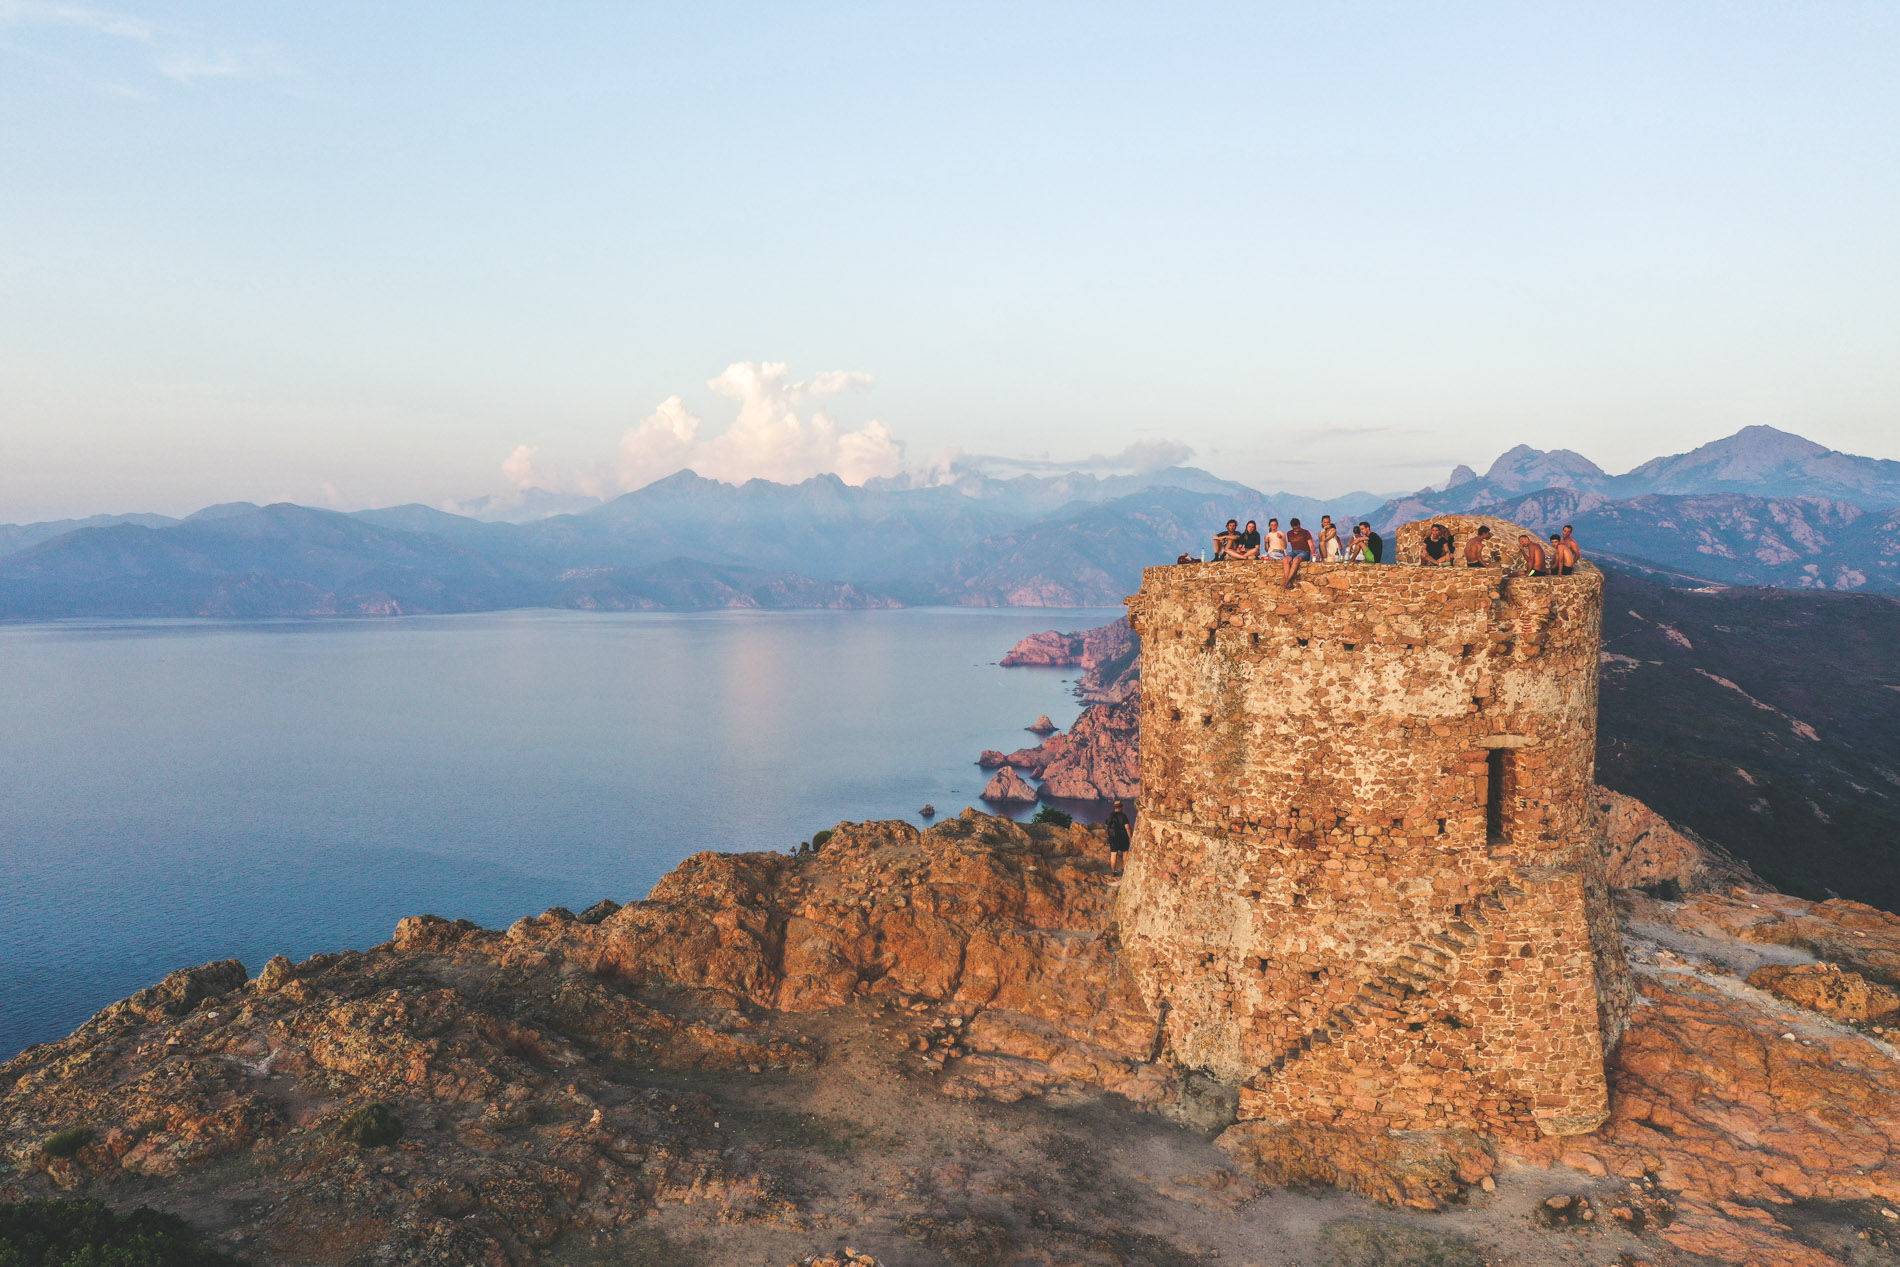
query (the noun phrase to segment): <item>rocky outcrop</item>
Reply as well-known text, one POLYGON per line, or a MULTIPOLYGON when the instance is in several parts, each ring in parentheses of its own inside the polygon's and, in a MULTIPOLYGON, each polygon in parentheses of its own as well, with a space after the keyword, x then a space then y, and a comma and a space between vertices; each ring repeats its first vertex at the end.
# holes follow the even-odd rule
POLYGON ((1045 735, 1051 734, 1058 729, 1054 722, 1045 714, 1041 714, 1026 728, 1033 733, 1045 735))
MULTIPOLYGON (((1900 1199, 1900 1065, 1880 1020, 1900 964, 1900 918, 1852 902, 1809 902, 1752 886, 1620 900, 1642 1001, 1612 1062, 1611 1118, 1593 1135, 1499 1145, 1452 1133, 1410 1135, 1256 1123, 1225 1130, 1226 1162, 1206 1139, 1233 1120, 1232 1090, 1150 1059, 1157 1034, 1121 964, 1100 833, 965 815, 923 832, 903 823, 843 824, 814 856, 695 854, 641 902, 549 911, 499 932, 427 915, 405 919, 383 947, 268 964, 252 981, 231 961, 183 971, 98 1015, 67 1040, 30 1049, 0 1068, 0 1202, 63 1192, 181 1211, 257 1264, 523 1264, 537 1260, 690 1261, 785 1261, 811 1256, 843 1234, 886 1261, 1238 1261, 1283 1241, 1290 1259, 1328 1261, 1315 1241, 1259 1195, 1259 1182, 1340 1185, 1397 1206, 1462 1205, 1455 1226, 1504 1262, 1823 1263, 1874 1261, 1900 1199), (352 1143, 343 1124, 372 1102, 403 1123, 398 1142, 352 1143), (71 1127, 95 1132, 70 1158, 49 1154, 43 1142, 71 1127), (1532 1216, 1552 1193, 1594 1220, 1532 1216), (1132 1117, 1130 1106, 1161 1110, 1195 1129, 1132 1117), (1036 1106, 1091 1104, 1083 1114, 1036 1106)), ((1378 1224, 1427 1239, 1446 1234, 1409 1214, 1380 1214, 1378 1224)))
POLYGON ((1005 754, 986 750, 978 760, 986 769, 1006 764, 1042 781, 1042 798, 1078 801, 1131 800, 1138 792, 1139 644, 1125 619, 1090 630, 1067 633, 1051 631, 1022 639, 1000 662, 1005 665, 1083 666, 1077 693, 1089 704, 1067 733, 1052 735, 1040 745, 1005 754))
MULTIPOLYGON (((234 961, 183 971, 98 1015, 65 1041, 31 1048, 0 1068, 0 1202, 62 1191, 214 1212, 229 1244, 266 1263, 526 1263, 566 1237, 614 1237, 660 1207, 692 1205, 724 1223, 812 1229, 806 1155, 770 1146, 801 1119, 784 1108, 735 1103, 731 1080, 765 1072, 804 1078, 829 1059, 855 1088, 929 1075, 955 1098, 1004 1098, 1110 1086, 1143 1104, 1167 1101, 1178 1076, 1146 1062, 1153 1030, 1107 936, 1112 893, 1090 831, 1015 824, 971 812, 923 833, 901 822, 842 825, 815 856, 696 854, 638 903, 590 908, 588 920, 559 907, 500 932, 426 915, 402 920, 391 942, 367 951, 274 961, 253 981, 234 961), (343 1137, 342 1124, 369 1103, 381 1104, 403 1125, 399 1143, 370 1148, 343 1137), (41 1149, 48 1136, 81 1126, 94 1136, 68 1158, 41 1149), (858 1047, 883 1053, 876 1068, 853 1064, 858 1047)), ((901 1196, 902 1174, 888 1199, 920 1219, 945 1208, 901 1196)), ((819 1226, 848 1226, 848 1202, 819 1226)), ((875 1127, 885 1138, 910 1112, 875 1127)))
POLYGON ((1803 965, 1764 965, 1748 975, 1747 984, 1767 991, 1792 1004, 1845 1022, 1871 1022, 1889 1020, 1900 1010, 1900 993, 1869 981, 1857 973, 1826 962, 1803 965))
POLYGON ((1090 670, 1131 659, 1138 651, 1138 643, 1124 618, 1093 629, 1065 633, 1052 630, 1026 637, 1013 646, 1000 661, 1001 666, 1081 667, 1090 670))
POLYGON ((1079 664, 1083 645, 1082 634, 1050 631, 1027 636, 1014 645, 999 662, 1004 667, 1033 666, 1042 667, 1069 667, 1079 664))
POLYGON ((981 794, 983 800, 1000 805, 1020 805, 1033 804, 1038 798, 1038 792, 1020 776, 1013 767, 1005 766, 991 779, 981 794))
POLYGON ((1042 780, 1041 793, 1045 798, 1081 800, 1133 799, 1139 790, 1138 757, 1139 701, 1094 705, 1085 710, 1057 749, 1045 751, 1036 771, 1042 780))
POLYGON ((1667 821, 1637 799, 1600 786, 1594 790, 1594 807, 1603 828, 1607 853, 1607 878, 1612 887, 1680 893, 1695 892, 1739 882, 1761 883, 1753 873, 1718 847, 1667 821))

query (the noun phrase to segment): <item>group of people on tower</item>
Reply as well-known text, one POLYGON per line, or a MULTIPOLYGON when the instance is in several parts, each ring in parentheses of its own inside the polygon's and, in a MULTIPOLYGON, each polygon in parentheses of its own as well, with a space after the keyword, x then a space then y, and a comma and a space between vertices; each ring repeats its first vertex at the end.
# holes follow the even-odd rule
MULTIPOLYGON (((1242 529, 1234 518, 1213 536, 1214 560, 1270 560, 1283 562, 1282 585, 1291 588, 1302 562, 1383 563, 1385 542, 1368 521, 1361 521, 1344 537, 1330 515, 1322 515, 1318 534, 1304 527, 1299 518, 1292 518, 1283 532, 1278 518, 1269 518, 1264 534, 1253 519, 1242 529)), ((1418 564, 1424 566, 1490 567, 1489 553, 1494 533, 1488 525, 1482 525, 1460 546, 1445 524, 1434 523, 1420 543, 1418 564)), ((1519 534, 1517 566, 1505 570, 1531 576, 1571 575, 1581 560, 1581 550, 1568 523, 1560 533, 1550 534, 1548 548, 1527 532, 1519 534)), ((1191 561, 1184 554, 1177 562, 1191 561)))
MULTIPOLYGON (((1513 571, 1532 576, 1572 575, 1581 561, 1581 548, 1575 538, 1572 525, 1565 524, 1560 533, 1550 533, 1547 548, 1528 532, 1520 532, 1517 543, 1518 565, 1513 571)), ((1459 551, 1456 539, 1444 524, 1434 523, 1420 542, 1420 566, 1456 566, 1461 557, 1465 567, 1490 567, 1487 555, 1494 534, 1488 525, 1480 525, 1459 551)))
POLYGON ((1303 526, 1299 518, 1292 518, 1284 532, 1277 517, 1269 518, 1264 534, 1255 520, 1248 520, 1244 531, 1233 518, 1214 538, 1215 560, 1273 560, 1283 562, 1283 585, 1290 587, 1302 561, 1377 563, 1383 560, 1384 540, 1366 521, 1353 527, 1349 536, 1343 536, 1330 515, 1322 515, 1318 534, 1303 526))

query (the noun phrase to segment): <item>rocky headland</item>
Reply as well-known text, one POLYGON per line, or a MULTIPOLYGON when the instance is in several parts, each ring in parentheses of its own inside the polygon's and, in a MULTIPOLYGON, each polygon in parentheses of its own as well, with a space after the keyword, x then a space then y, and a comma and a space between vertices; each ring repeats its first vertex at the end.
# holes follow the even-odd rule
POLYGON ((1124 619, 1091 630, 1067 633, 1048 631, 1023 638, 1000 660, 1001 666, 1078 667, 1083 669, 1076 692, 1086 705, 1069 732, 1051 734, 1040 743, 1007 753, 986 749, 977 760, 985 768, 1010 767, 1040 780, 1034 795, 1046 800, 1083 802, 1133 798, 1138 791, 1139 713, 1140 707, 1139 643, 1124 619))
POLYGON ((694 855, 637 903, 548 912, 500 931, 419 915, 375 949, 265 964, 254 978, 233 961, 184 970, 0 1067, 0 1201, 68 1193, 168 1209, 258 1264, 786 1262, 851 1246, 886 1263, 1855 1263, 1888 1261, 1900 1203, 1899 918, 1852 901, 1807 902, 1746 881, 1641 807, 1603 793, 1618 874, 1682 895, 1670 902, 1625 889, 1618 902, 1641 1000, 1613 1063, 1613 1117, 1594 1134, 1520 1145, 1232 1125, 1232 1090, 1153 1058, 1157 1034, 1119 960, 1114 898, 1097 829, 1019 825, 971 812, 922 832, 904 823, 842 824, 817 855, 694 855))

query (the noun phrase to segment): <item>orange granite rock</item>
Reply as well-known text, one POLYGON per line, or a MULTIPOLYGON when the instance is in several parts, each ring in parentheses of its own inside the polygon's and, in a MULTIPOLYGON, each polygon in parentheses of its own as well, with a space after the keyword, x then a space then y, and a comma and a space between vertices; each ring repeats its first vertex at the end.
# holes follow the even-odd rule
POLYGON ((1791 1003, 1840 1020, 1866 1022, 1888 1019, 1900 1009, 1900 993, 1870 982, 1858 973, 1829 964, 1807 965, 1765 965, 1747 976, 1748 984, 1766 990, 1791 1003))

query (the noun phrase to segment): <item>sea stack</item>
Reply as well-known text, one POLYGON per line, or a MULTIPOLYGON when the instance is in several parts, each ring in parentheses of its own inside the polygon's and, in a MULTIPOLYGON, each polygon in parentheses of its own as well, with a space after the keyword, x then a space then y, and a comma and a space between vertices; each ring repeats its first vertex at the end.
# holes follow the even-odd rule
POLYGON ((981 794, 982 800, 1001 805, 1020 805, 1034 803, 1037 799, 1037 791, 1012 767, 1005 766, 994 776, 981 794))

